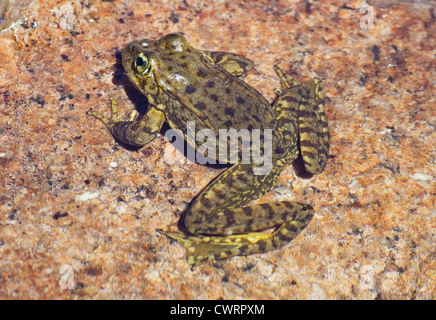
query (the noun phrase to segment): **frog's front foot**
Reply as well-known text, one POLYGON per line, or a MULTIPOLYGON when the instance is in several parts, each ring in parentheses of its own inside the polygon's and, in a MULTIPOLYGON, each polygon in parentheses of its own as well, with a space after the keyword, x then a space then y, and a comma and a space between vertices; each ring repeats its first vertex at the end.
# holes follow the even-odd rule
MULTIPOLYGON (((115 99, 111 97, 111 117, 107 118, 103 116, 99 113, 95 111, 91 110, 88 111, 87 114, 92 116, 96 118, 105 124, 108 129, 113 133, 113 129, 114 125, 118 122, 127 122, 125 121, 119 117, 117 107, 117 103, 115 99)), ((133 110, 129 116, 129 119, 126 121, 133 121, 137 115, 138 114, 136 110, 133 110)))

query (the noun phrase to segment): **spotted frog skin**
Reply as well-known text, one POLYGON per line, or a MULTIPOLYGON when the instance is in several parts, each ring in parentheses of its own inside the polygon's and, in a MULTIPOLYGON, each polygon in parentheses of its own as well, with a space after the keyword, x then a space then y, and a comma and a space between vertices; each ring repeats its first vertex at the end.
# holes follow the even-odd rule
POLYGON ((187 140, 187 121, 194 121, 196 130, 209 129, 218 134, 218 129, 270 129, 272 133, 272 167, 268 174, 255 174, 256 163, 243 163, 238 148, 239 159, 211 183, 196 197, 184 215, 181 231, 159 230, 165 235, 180 242, 186 249, 188 262, 192 269, 203 262, 239 255, 246 255, 264 252, 279 248, 287 244, 305 228, 315 213, 310 205, 288 201, 276 201, 268 203, 249 205, 251 201, 257 199, 273 188, 284 167, 292 163, 300 153, 307 172, 314 174, 321 173, 326 165, 330 140, 321 87, 321 80, 316 79, 305 82, 299 82, 276 66, 275 70, 281 80, 281 89, 276 91, 278 97, 272 107, 259 92, 238 78, 253 67, 252 61, 237 54, 199 50, 191 46, 182 34, 169 34, 158 40, 133 41, 124 48, 122 55, 122 63, 129 80, 148 98, 149 108, 146 114, 139 117, 134 111, 126 122, 118 117, 116 102, 112 99, 112 117, 108 119, 91 110, 87 113, 102 121, 115 138, 129 145, 144 146, 154 139, 165 121, 174 129, 180 129, 187 140), (272 232, 261 232, 273 228, 272 232))

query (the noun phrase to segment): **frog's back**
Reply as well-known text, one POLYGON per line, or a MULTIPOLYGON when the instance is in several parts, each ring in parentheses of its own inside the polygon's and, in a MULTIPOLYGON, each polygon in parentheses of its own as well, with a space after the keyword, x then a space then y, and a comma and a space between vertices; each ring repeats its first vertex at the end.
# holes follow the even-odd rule
POLYGON ((197 128, 209 128, 215 131, 222 129, 256 129, 275 128, 275 120, 273 111, 269 103, 260 93, 240 79, 234 76, 219 66, 210 62, 204 54, 196 49, 191 47, 184 51, 178 52, 159 52, 159 73, 155 74, 157 81, 161 85, 168 96, 176 101, 167 105, 168 109, 166 113, 171 126, 185 131, 187 121, 195 121, 197 128))

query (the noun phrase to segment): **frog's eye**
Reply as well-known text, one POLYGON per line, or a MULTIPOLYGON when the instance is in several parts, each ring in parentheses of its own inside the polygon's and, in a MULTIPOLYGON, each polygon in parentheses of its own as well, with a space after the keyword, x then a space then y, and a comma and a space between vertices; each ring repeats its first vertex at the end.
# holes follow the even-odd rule
POLYGON ((140 53, 134 62, 134 68, 137 74, 143 74, 147 73, 150 69, 150 65, 148 60, 146 56, 142 53, 140 53))

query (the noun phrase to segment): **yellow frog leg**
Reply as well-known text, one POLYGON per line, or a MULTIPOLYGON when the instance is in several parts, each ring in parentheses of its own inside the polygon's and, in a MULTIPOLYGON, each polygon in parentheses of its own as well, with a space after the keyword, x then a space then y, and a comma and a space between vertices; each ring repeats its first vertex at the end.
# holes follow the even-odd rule
POLYGON ((270 174, 264 175, 253 175, 253 164, 246 164, 238 163, 225 171, 199 195, 189 209, 184 219, 184 224, 190 234, 161 230, 160 232, 180 242, 186 249, 187 260, 193 270, 200 263, 216 259, 226 258, 237 255, 245 255, 273 250, 282 247, 294 238, 308 224, 314 213, 312 206, 288 201, 245 206, 250 201, 257 198, 267 192, 275 185, 277 178, 282 170, 281 166, 274 165, 270 174), (263 233, 257 232, 274 227, 278 228, 272 233, 263 233))
POLYGON ((99 113, 92 110, 90 110, 86 113, 96 118, 103 122, 115 138, 129 145, 136 146, 143 146, 153 140, 159 132, 165 120, 165 116, 163 112, 156 107, 151 107, 146 114, 136 121, 137 112, 135 110, 131 113, 127 121, 122 120, 118 115, 117 108, 117 104, 115 99, 111 98, 111 109, 112 111, 110 119, 106 118, 99 113))
MULTIPOLYGON (((186 249, 186 257, 191 269, 194 270, 199 264, 214 260, 228 258, 234 256, 242 256, 274 250, 284 246, 292 240, 307 226, 314 214, 313 208, 311 206, 293 202, 276 202, 262 205, 262 211, 267 206, 276 211, 278 207, 287 207, 288 215, 292 212, 292 220, 283 223, 272 233, 251 232, 246 234, 225 236, 194 236, 179 232, 174 232, 167 230, 157 230, 161 233, 181 243, 186 249)), ((257 205, 246 207, 255 210, 257 205)))
MULTIPOLYGON (((305 166, 306 171, 313 174, 318 174, 323 171, 327 162, 330 142, 330 138, 321 85, 323 80, 316 79, 304 82, 299 82, 276 66, 274 68, 280 79, 281 83, 281 90, 276 90, 279 96, 273 107, 276 113, 276 117, 278 122, 278 126, 282 132, 287 145, 295 146, 299 146, 300 150, 305 166)), ((292 162, 298 155, 298 151, 292 150, 289 162, 292 162)))

